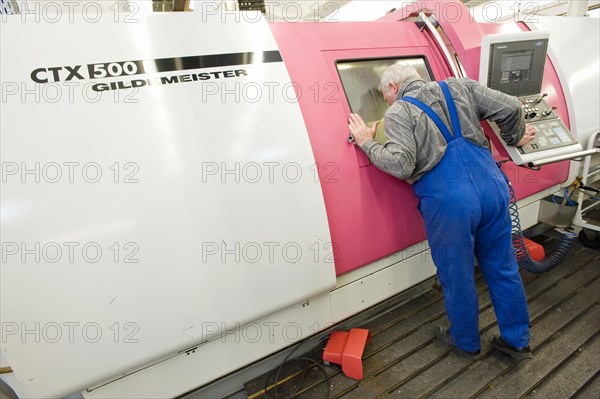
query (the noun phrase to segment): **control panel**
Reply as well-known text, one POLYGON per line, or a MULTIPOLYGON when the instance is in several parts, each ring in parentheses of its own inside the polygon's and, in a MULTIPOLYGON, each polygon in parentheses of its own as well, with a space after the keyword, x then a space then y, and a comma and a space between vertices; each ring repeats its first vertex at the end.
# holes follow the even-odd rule
POLYGON ((490 124, 515 165, 535 164, 544 161, 575 158, 583 148, 555 112, 557 108, 546 102, 547 94, 541 92, 549 38, 549 32, 523 32, 513 33, 486 35, 482 41, 480 72, 480 83, 509 95, 517 97, 521 103, 526 123, 536 128, 536 138, 525 146, 519 147, 508 146, 501 137, 499 129, 494 123, 490 124))
POLYGON ((546 94, 522 98, 521 101, 526 122, 537 129, 536 138, 530 143, 516 149, 522 154, 526 154, 578 144, 562 121, 554 112, 556 108, 548 105, 544 98, 546 94))

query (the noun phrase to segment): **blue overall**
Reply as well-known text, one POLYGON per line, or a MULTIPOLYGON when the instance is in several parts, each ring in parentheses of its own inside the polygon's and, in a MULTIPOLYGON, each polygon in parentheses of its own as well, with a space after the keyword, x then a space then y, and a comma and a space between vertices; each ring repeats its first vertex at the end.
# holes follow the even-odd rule
POLYGON ((488 286, 501 334, 505 341, 516 347, 526 347, 529 342, 529 318, 525 293, 516 262, 511 234, 511 221, 509 213, 509 195, 506 181, 488 150, 463 138, 455 103, 446 82, 439 82, 446 101, 452 125, 453 135, 443 121, 431 108, 413 97, 403 97, 402 100, 417 106, 435 123, 447 142, 446 151, 440 162, 412 186, 419 201, 419 208, 424 220, 433 260, 437 268, 438 277, 443 289, 447 313, 451 324, 450 333, 455 345, 464 350, 471 352, 480 349, 480 339, 478 325, 479 310, 474 278, 474 255, 477 260, 488 286))

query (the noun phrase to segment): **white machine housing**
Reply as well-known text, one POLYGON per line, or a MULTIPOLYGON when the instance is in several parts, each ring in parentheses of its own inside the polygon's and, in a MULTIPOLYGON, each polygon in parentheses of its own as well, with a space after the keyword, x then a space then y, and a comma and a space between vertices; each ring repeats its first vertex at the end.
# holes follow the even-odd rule
MULTIPOLYGON (((235 76, 248 96, 238 103, 232 91, 208 91, 216 86, 184 81, 172 86, 106 91, 97 105, 80 103, 84 123, 74 121, 76 104, 69 106, 69 85, 60 86, 65 97, 41 113, 28 76, 36 58, 53 62, 44 66, 75 65, 83 59, 97 62, 156 59, 181 55, 277 51, 265 21, 251 17, 233 21, 217 30, 208 17, 179 12, 167 23, 157 15, 127 27, 104 21, 77 28, 95 39, 84 44, 78 37, 65 37, 56 24, 2 25, 2 90, 8 101, 2 103, 2 161, 20 168, 17 175, 6 174, 13 187, 2 186, 2 242, 18 242, 41 243, 38 255, 51 259, 54 253, 43 252, 43 244, 68 242, 97 243, 105 250, 104 258, 130 255, 133 247, 124 245, 135 240, 140 249, 133 258, 151 262, 151 271, 130 263, 83 264, 100 277, 89 283, 73 266, 74 276, 67 275, 68 262, 57 277, 45 269, 49 264, 2 263, 2 320, 7 328, 15 327, 10 312, 14 308, 28 317, 31 323, 18 326, 1 346, 0 367, 13 367, 15 372, 1 375, 21 397, 56 397, 80 391, 85 398, 160 398, 180 396, 260 360, 417 284, 435 273, 426 241, 335 278, 330 259, 329 233, 318 183, 313 180, 312 158, 302 117, 291 91, 276 91, 279 97, 270 103, 252 102, 257 82, 268 100, 272 82, 291 83, 283 65, 255 65, 251 82, 235 76), (173 246, 153 248, 152 230, 162 209, 179 216, 169 224, 172 232, 195 234, 194 221, 215 229, 203 241, 212 245, 232 228, 240 237, 224 237, 224 246, 206 248, 219 253, 205 255, 228 269, 224 284, 213 284, 187 261, 202 253, 190 253, 186 240, 173 253, 173 246), (41 338, 53 340, 57 322, 64 333, 71 331, 62 319, 69 308, 46 313, 60 297, 74 308, 93 305, 98 310, 123 311, 137 299, 146 322, 136 333, 137 312, 127 312, 117 321, 110 312, 100 325, 106 341, 94 343, 95 335, 81 336, 84 323, 99 323, 82 314, 66 323, 79 322, 74 348, 58 349, 48 343, 34 344, 35 333, 22 333, 38 321, 41 338), (41 160, 40 173, 42 180, 54 180, 52 162, 58 162, 66 176, 61 187, 69 189, 68 162, 97 162, 105 177, 99 190, 88 184, 90 209, 84 210, 75 197, 67 204, 60 203, 57 186, 45 181, 22 188, 14 178, 32 181, 34 174, 21 175, 21 162, 41 160), (318 261, 304 258, 304 263, 278 269, 276 264, 266 264, 262 272, 275 274, 262 279, 227 252, 236 242, 249 250, 270 248, 263 243, 275 234, 280 244, 296 243, 311 257, 318 253, 318 261), (260 156, 259 170, 269 177, 269 162, 278 162, 280 167, 297 162, 305 174, 298 187, 289 184, 297 175, 277 175, 279 189, 253 181, 257 176, 254 156, 236 170, 234 164, 245 151, 260 156), (216 208, 197 209, 199 205, 170 201, 182 192, 194 194, 199 189, 189 169, 200 166, 193 157, 204 159, 204 176, 210 186, 221 179, 219 190, 202 191, 216 208), (203 288, 219 309, 207 307, 195 329, 171 329, 163 323, 187 317, 198 308, 168 306, 179 299, 206 302, 198 293, 203 288), (78 136, 56 131, 61 141, 36 140, 40 135, 10 136, 12 127, 48 129, 50 117, 70 123, 60 125, 82 134, 78 136), (73 210, 107 228, 73 230, 68 235, 52 234, 51 225, 65 226, 63 215, 73 210), (156 197, 138 196, 134 202, 126 198, 139 187, 127 188, 123 181, 129 177, 148 184, 156 197), (156 291, 136 284, 136 276, 150 271, 156 291), (17 50, 33 43, 40 48, 12 64, 7 57, 23 54, 17 50), (151 213, 146 199, 164 199, 166 206, 151 213), (15 218, 21 218, 33 235, 25 237, 15 226, 15 218), (32 210, 48 222, 39 226, 23 215, 32 210), (131 217, 122 223, 109 223, 119 215, 105 212, 112 208, 131 217), (232 179, 255 185, 253 189, 240 194, 232 179), (143 145, 150 133, 162 144, 153 149, 143 145), (261 143, 270 150, 261 152, 255 140, 259 139, 252 131, 267 135, 261 143), (121 352, 105 350, 116 335, 121 352), (151 258, 164 253, 163 274, 158 273, 160 265, 151 258), (242 213, 254 222, 246 225, 234 222, 242 213), (88 149, 82 154, 68 154, 67 147, 88 149), (21 344, 28 346, 22 359, 15 358, 21 344), (156 325, 175 333, 172 337, 152 328, 156 325), (298 209, 279 202, 291 198, 289 204, 306 203, 298 209), (33 282, 27 267, 41 271, 33 282), (107 41, 107 29, 122 39, 107 41), (29 189, 25 202, 12 201, 29 189), (71 50, 56 47, 56 36, 71 50), (135 236, 149 239, 131 240, 132 227, 137 226, 135 236), (260 215, 273 215, 265 227, 260 215), (10 120, 8 110, 16 110, 18 118, 10 120), (119 145, 140 149, 131 154, 119 145), (146 346, 148 337, 161 347, 146 346), (191 125, 200 127, 191 133, 184 128, 191 125), (216 104, 222 95, 231 100, 216 104), (131 121, 135 117, 148 131, 131 121), (98 128, 105 120, 110 129, 98 128), (227 321, 219 310, 228 310, 227 321), (187 276, 174 280, 169 274, 187 276), (105 157, 91 159, 94 152, 105 157), (213 99, 205 104, 197 98, 213 99), (220 255, 232 263, 221 263, 220 255), (38 307, 42 317, 32 314, 38 307), (112 294, 120 289, 126 296, 112 294), (156 155, 149 164, 142 161, 156 155), (277 285, 286 279, 291 285, 277 285), (143 339, 139 344, 127 341, 143 339), (188 90, 193 83, 198 90, 188 90)), ((592 55, 580 45, 561 48, 564 71, 563 90, 580 89, 571 101, 582 99, 581 92, 589 93, 594 101, 586 101, 593 111, 598 109, 598 90, 589 90, 588 81, 598 82, 597 60, 585 74, 574 73, 584 67, 566 49, 589 60, 592 55)), ((536 224, 539 199, 557 190, 558 185, 520 201, 523 229, 536 224)), ((569 103, 570 126, 597 125, 598 113, 583 112, 569 103)), ((36 91, 52 100, 58 83, 36 91)), ((574 20, 562 18, 573 23, 573 32, 590 34, 574 20)), ((256 252, 241 252, 245 260, 253 260, 256 252)), ((176 243, 177 238, 165 237, 158 244, 176 243)), ((558 21, 551 32, 562 31, 558 21)), ((116 85, 121 77, 107 80, 116 85)), ((67 226, 81 221, 69 219, 67 226)), ((589 39, 597 44, 598 34, 589 39)), ((94 324, 86 332, 95 333, 94 324)), ((30 261, 36 254, 24 255, 30 261)))
POLYGON ((336 281, 329 231, 321 187, 313 169, 315 162, 292 83, 271 32, 259 12, 222 30, 221 17, 179 12, 167 19, 161 14, 145 16, 136 23, 116 23, 109 17, 92 24, 79 17, 70 25, 47 22, 22 23, 18 17, 6 19, 2 26, 2 78, 3 94, 1 127, 2 189, 2 258, 1 277, 2 357, 17 375, 23 397, 61 397, 147 364, 189 352, 280 309, 300 303, 334 287, 336 281), (221 32, 219 40, 206 40, 206 33, 221 32), (121 40, 106 42, 106 31, 121 40), (65 27, 82 35, 65 35, 65 27), (269 89, 271 82, 278 82, 279 90, 269 89))

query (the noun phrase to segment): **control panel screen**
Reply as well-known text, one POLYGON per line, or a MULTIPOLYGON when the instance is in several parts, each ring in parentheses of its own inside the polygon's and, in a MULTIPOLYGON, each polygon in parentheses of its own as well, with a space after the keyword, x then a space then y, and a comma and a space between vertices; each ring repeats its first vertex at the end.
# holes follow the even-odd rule
POLYGON ((502 54, 501 69, 502 73, 500 83, 519 82, 517 81, 528 80, 531 78, 531 68, 534 50, 522 50, 524 51, 507 52, 502 54))
POLYGON ((536 40, 492 43, 490 47, 490 53, 487 86, 513 96, 519 97, 533 95, 541 92, 543 76, 546 60, 546 56, 548 43, 548 39, 540 39, 536 40))

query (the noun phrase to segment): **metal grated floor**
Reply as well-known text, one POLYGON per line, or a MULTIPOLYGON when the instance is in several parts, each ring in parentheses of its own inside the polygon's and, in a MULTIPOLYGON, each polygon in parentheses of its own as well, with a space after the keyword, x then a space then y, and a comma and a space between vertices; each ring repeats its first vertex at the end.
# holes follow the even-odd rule
MULTIPOLYGON (((475 361, 461 358, 449 350, 434 337, 434 326, 447 323, 441 291, 432 290, 364 324, 353 326, 370 329, 373 341, 367 345, 363 359, 364 380, 356 381, 345 377, 339 368, 332 366, 325 367, 329 380, 330 397, 335 399, 404 398, 599 398, 600 392, 600 252, 582 247, 578 245, 560 266, 542 275, 536 275, 523 271, 522 275, 527 295, 531 321, 531 343, 534 359, 518 363, 491 347, 491 339, 498 331, 486 284, 479 273, 476 281, 480 305, 480 327, 482 335, 482 357, 475 361)), ((283 369, 279 379, 278 397, 305 399, 327 398, 327 383, 319 368, 298 363, 283 369), (284 394, 296 390, 292 396, 284 394)), ((266 374, 245 384, 245 393, 252 399, 266 399, 274 396, 273 384, 269 385, 269 395, 265 394, 266 374)), ((535 239, 550 250, 556 242, 553 237, 546 236, 535 239)), ((312 357, 319 359, 321 352, 316 350, 312 357)))

